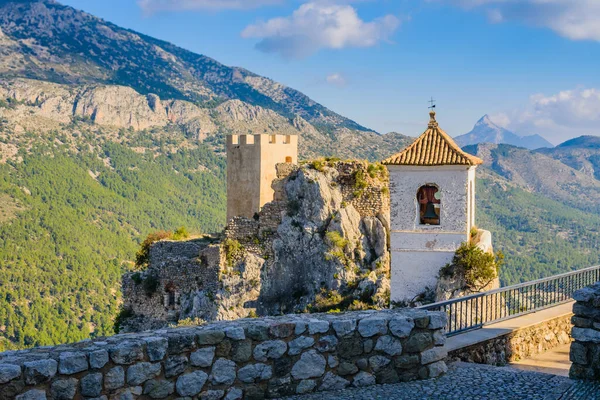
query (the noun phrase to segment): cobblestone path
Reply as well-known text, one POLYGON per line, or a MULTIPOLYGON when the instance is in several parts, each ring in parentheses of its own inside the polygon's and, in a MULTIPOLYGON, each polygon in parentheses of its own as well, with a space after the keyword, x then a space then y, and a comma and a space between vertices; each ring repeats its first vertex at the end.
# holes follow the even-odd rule
POLYGON ((514 400, 600 400, 600 384, 581 382, 576 382, 564 377, 535 372, 517 370, 510 368, 457 362, 450 365, 447 374, 442 377, 435 379, 387 385, 380 385, 357 389, 349 389, 333 392, 323 392, 309 395, 289 397, 285 400, 361 400, 373 399, 392 400, 514 400))

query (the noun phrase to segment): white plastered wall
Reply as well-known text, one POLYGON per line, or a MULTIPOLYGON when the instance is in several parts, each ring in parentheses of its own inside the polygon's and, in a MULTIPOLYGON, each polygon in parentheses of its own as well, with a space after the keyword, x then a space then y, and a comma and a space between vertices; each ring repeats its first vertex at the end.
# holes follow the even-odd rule
POLYGON ((391 301, 410 301, 428 288, 434 289, 440 269, 452 260, 454 253, 461 243, 468 240, 470 228, 474 223, 475 168, 464 166, 419 167, 415 166, 388 166, 390 173, 391 219, 391 301), (418 216, 418 203, 416 197, 419 188, 425 185, 434 185, 439 188, 440 208, 440 225, 421 225, 418 216))

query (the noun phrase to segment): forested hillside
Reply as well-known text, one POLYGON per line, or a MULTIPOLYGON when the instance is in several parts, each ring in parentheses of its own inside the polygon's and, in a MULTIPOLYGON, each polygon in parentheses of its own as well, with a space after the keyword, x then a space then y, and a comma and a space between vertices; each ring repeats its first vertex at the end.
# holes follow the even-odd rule
MULTIPOLYGON (((240 68, 223 66, 216 61, 130 31, 49 0, 31 1, 0 1, 0 349, 52 344, 111 333, 120 297, 120 275, 131 267, 140 242, 152 231, 185 227, 192 233, 220 231, 225 222, 225 165, 223 155, 224 136, 233 133, 282 133, 299 135, 301 159, 325 155, 380 160, 408 145, 412 139, 400 134, 379 135, 328 109, 296 91, 240 68)), ((586 148, 589 138, 561 148, 534 152, 509 146, 479 146, 469 149, 487 161, 478 171, 478 226, 493 231, 495 247, 508 254, 501 278, 505 285, 599 263, 600 183, 597 179, 600 151, 586 148)), ((428 119, 424 112, 423 130, 428 119)))

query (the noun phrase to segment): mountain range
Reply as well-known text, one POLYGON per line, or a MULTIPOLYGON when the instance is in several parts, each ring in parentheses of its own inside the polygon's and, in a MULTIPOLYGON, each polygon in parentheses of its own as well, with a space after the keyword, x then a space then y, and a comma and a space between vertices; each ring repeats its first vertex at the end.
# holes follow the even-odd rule
MULTIPOLYGON (((225 183, 224 136, 233 133, 283 133, 299 135, 301 159, 326 156, 380 160, 408 145, 414 139, 399 133, 381 135, 340 115, 295 90, 241 68, 225 66, 212 59, 113 24, 49 0, 0 2, 0 350, 75 341, 113 333, 113 323, 120 301, 120 276, 131 268, 139 245, 150 232, 186 227, 192 233, 220 232, 225 222, 225 183)), ((582 137, 553 148, 531 150, 504 144, 477 144, 466 148, 486 161, 478 171, 478 225, 493 232, 495 247, 506 252, 506 264, 501 273, 502 284, 511 284, 600 263, 600 138, 582 137)))
POLYGON ((538 134, 526 136, 520 136, 508 130, 497 125, 490 119, 488 115, 484 115, 475 125, 471 131, 463 135, 453 138, 460 147, 481 143, 508 144, 529 149, 548 148, 554 147, 551 143, 538 134))

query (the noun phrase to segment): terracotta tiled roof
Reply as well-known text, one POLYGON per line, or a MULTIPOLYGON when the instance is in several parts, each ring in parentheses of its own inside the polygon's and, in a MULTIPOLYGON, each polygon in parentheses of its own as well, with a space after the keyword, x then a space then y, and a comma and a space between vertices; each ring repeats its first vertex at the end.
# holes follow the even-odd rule
POLYGON ((463 151, 446 132, 441 129, 435 119, 435 111, 430 112, 430 121, 427 130, 408 147, 401 152, 390 157, 382 162, 385 165, 435 166, 450 165, 461 165, 472 166, 482 164, 482 160, 463 151))

